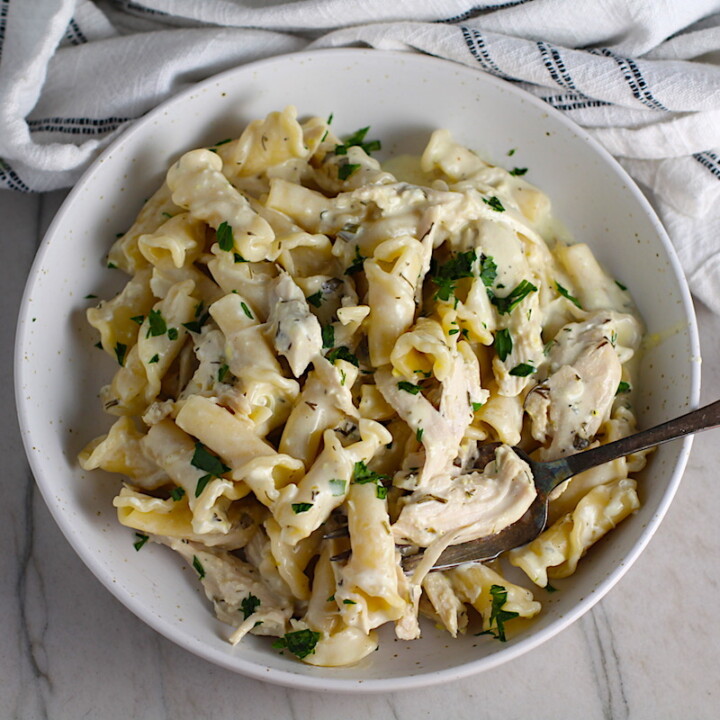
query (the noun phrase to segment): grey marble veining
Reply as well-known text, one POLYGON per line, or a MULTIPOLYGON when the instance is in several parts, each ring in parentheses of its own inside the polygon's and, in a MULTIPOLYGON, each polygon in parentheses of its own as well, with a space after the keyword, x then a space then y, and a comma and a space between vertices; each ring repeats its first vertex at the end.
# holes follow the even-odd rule
MULTIPOLYGON (((718 717, 720 666, 720 615, 716 609, 720 574, 720 482, 720 433, 698 435, 683 483, 665 521, 643 555, 607 597, 577 623, 537 649, 504 666, 464 680, 418 691, 368 696, 324 695, 263 684, 214 666, 173 645, 134 617, 86 569, 59 531, 34 484, 22 448, 15 413, 11 378, 15 317, 39 237, 57 209, 63 194, 23 196, 0 192, 0 243, 3 259, 2 305, 6 322, 0 325, 0 401, 2 405, 2 499, 5 520, 0 526, 0 611, 4 622, 0 638, 0 720, 77 720, 81 718, 171 720, 219 718, 346 720, 449 718, 453 720, 579 718, 584 720, 680 718, 693 720, 718 717)), ((720 398, 720 319, 698 307, 703 347, 703 401, 720 398)))

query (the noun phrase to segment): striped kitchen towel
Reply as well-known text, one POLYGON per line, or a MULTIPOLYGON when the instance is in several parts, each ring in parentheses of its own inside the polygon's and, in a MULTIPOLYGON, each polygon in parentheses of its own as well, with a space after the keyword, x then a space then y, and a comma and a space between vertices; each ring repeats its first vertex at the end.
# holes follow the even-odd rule
POLYGON ((694 293, 715 311, 720 313, 720 107, 720 0, 484 0, 207 0, 0 0, 0 187, 23 191, 41 191, 70 186, 94 157, 127 124, 188 85, 223 70, 264 57, 306 49, 356 45, 428 53, 513 81, 581 124, 618 159, 649 195, 673 240, 694 293))

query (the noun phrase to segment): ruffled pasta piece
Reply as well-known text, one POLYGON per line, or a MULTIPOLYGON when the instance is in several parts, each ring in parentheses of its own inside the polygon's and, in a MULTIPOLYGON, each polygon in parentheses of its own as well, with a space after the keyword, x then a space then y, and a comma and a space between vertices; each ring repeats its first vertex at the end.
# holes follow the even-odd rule
POLYGON ((454 590, 461 601, 472 605, 482 618, 482 627, 484 631, 498 631, 498 626, 492 622, 493 596, 491 588, 497 586, 507 593, 507 598, 501 609, 507 612, 517 613, 520 618, 532 618, 540 612, 541 604, 534 600, 532 593, 528 590, 510 582, 497 572, 486 565, 473 563, 460 566, 446 572, 454 590))
POLYGON ((78 459, 82 468, 87 471, 98 469, 125 475, 136 487, 148 490, 156 489, 167 482, 168 476, 152 459, 143 452, 142 440, 145 434, 138 430, 131 417, 123 416, 115 422, 108 433, 95 439, 82 450, 78 459))
POLYGON ((237 252, 248 261, 258 261, 273 258, 277 253, 274 243, 275 237, 268 223, 252 210, 247 199, 232 186, 222 173, 222 161, 217 154, 206 150, 198 149, 186 153, 168 171, 167 182, 173 194, 173 202, 190 211, 191 215, 205 222, 217 230, 224 224, 225 234, 229 233, 230 250, 237 252))
POLYGON ((548 582, 548 576, 560 578, 568 576, 575 572, 579 560, 593 544, 626 517, 638 509, 640 505, 636 490, 636 482, 628 477, 595 487, 581 500, 573 511, 564 516, 529 544, 509 553, 510 562, 523 570, 535 584, 545 587, 548 582))
POLYGON ((205 243, 205 223, 185 213, 179 213, 171 217, 152 233, 141 235, 138 240, 138 249, 146 260, 154 266, 169 266, 177 268, 190 267, 204 249, 205 243))
POLYGON ((268 443, 256 435, 253 422, 240 415, 233 414, 210 399, 199 396, 189 398, 178 413, 176 423, 185 432, 195 437, 220 456, 231 469, 230 476, 234 482, 244 481, 252 490, 258 500, 268 507, 272 507, 279 496, 279 489, 297 478, 303 471, 302 462, 278 452, 268 443))
POLYGON ((208 547, 215 547, 227 550, 236 550, 244 547, 252 540, 264 518, 265 509, 258 503, 249 499, 233 503, 227 510, 229 525, 224 532, 208 532, 196 533, 193 529, 193 512, 189 507, 187 495, 176 501, 171 498, 164 500, 149 496, 124 487, 113 501, 113 505, 117 508, 118 521, 123 525, 150 536, 161 536, 200 543, 208 547))
POLYGON ((323 434, 324 448, 305 476, 296 484, 290 483, 279 490, 279 496, 272 512, 282 529, 282 539, 291 544, 306 538, 327 520, 332 510, 344 502, 348 492, 356 463, 370 461, 381 446, 391 441, 392 437, 382 425, 371 420, 361 419, 359 423, 360 440, 347 446, 343 445, 336 431, 328 430, 323 434))
POLYGON ((108 255, 108 264, 115 267, 119 268, 129 274, 135 274, 149 263, 140 251, 138 245, 139 238, 143 235, 155 232, 168 218, 183 210, 172 201, 172 194, 167 184, 163 182, 159 189, 146 201, 131 227, 119 238, 114 243, 108 255))
POLYGON ((119 294, 110 300, 100 302, 97 307, 89 308, 86 312, 87 322, 100 333, 103 349, 112 356, 121 355, 137 341, 139 325, 153 305, 155 301, 150 285, 151 269, 143 268, 131 278, 119 294))
POLYGON ((428 600, 434 615, 442 624, 452 637, 457 637, 458 632, 464 633, 468 622, 466 606, 458 597, 450 580, 444 572, 436 571, 427 574, 422 582, 422 588, 428 600))

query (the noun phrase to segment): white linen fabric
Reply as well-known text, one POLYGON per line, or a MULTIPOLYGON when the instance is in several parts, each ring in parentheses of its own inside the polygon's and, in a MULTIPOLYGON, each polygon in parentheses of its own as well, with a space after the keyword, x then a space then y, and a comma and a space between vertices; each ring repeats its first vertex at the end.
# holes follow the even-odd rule
POLYGON ((134 119, 191 84, 223 70, 264 57, 306 49, 355 46, 422 52, 449 59, 519 84, 583 126, 617 158, 648 194, 673 240, 693 292, 716 312, 720 312, 720 0, 518 0, 502 2, 467 0, 157 0, 0 0, 0 187, 23 191, 44 191, 72 185, 95 156, 134 119))

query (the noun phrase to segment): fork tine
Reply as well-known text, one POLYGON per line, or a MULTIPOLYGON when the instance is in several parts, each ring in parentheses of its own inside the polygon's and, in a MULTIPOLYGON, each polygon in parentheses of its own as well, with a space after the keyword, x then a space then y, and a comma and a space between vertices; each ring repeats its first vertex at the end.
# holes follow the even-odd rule
POLYGON ((343 525, 336 528, 322 535, 322 540, 328 540, 335 539, 349 536, 349 530, 347 525, 343 525))

